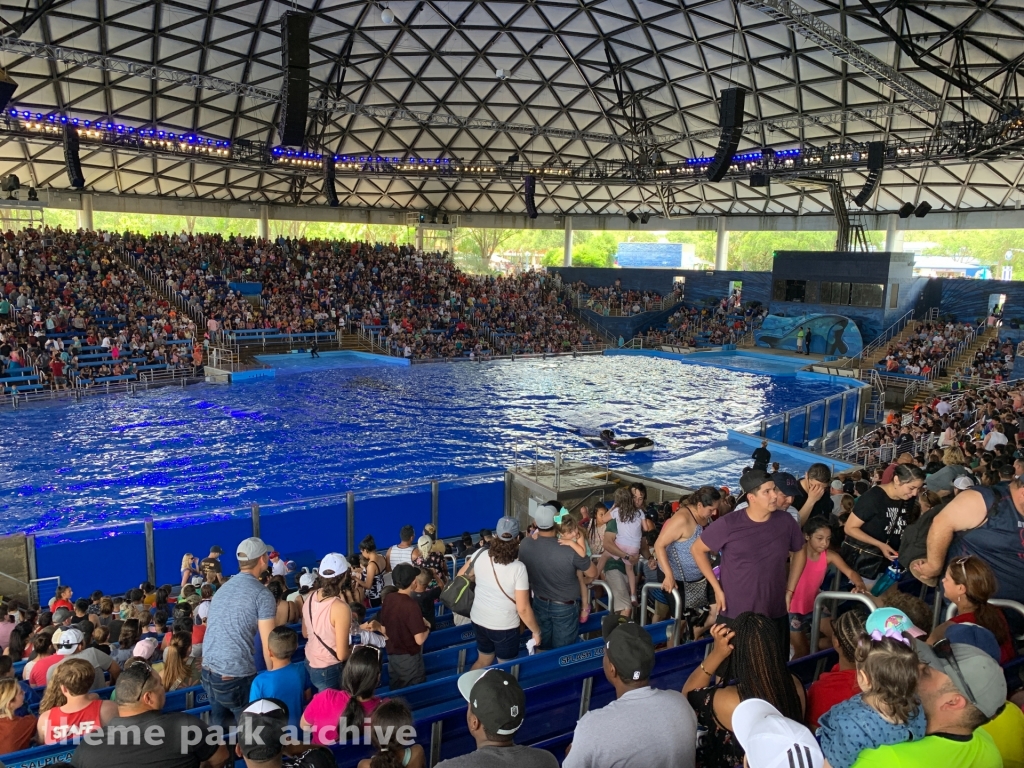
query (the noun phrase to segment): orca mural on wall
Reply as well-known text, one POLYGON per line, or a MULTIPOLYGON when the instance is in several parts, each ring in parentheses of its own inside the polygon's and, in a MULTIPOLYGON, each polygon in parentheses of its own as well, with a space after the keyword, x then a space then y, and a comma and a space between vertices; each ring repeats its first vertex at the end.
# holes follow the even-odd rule
POLYGON ((794 317, 784 317, 776 315, 770 315, 765 318, 760 329, 754 332, 755 342, 758 346, 795 351, 797 347, 797 334, 801 328, 809 329, 811 336, 810 351, 815 354, 832 355, 839 357, 849 357, 858 355, 863 349, 863 342, 859 328, 853 320, 845 316, 833 314, 811 314, 794 317))

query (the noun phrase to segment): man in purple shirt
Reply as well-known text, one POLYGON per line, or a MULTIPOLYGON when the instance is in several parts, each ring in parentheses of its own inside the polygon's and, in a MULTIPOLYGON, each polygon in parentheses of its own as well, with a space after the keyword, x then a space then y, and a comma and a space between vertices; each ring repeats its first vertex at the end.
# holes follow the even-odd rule
POLYGON ((698 567, 714 590, 720 621, 727 624, 744 612, 751 611, 764 615, 775 622, 783 648, 788 649, 789 641, 786 604, 787 564, 790 553, 800 550, 805 542, 799 525, 786 510, 777 510, 777 491, 770 475, 760 470, 751 470, 743 475, 739 483, 747 496, 748 506, 726 515, 705 528, 691 547, 691 552, 698 567), (715 577, 708 554, 721 552, 720 580, 715 577))

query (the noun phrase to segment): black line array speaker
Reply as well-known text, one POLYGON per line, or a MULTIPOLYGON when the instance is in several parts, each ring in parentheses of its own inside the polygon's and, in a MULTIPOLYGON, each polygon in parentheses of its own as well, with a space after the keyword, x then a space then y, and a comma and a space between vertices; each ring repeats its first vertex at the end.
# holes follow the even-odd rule
POLYGON ((66 169, 71 187, 82 190, 85 186, 85 180, 81 165, 79 152, 80 148, 79 139, 77 128, 67 125, 63 126, 63 144, 66 169))
POLYGON ((914 215, 918 218, 924 218, 932 209, 932 205, 926 201, 922 201, 917 207, 914 212, 914 215))
POLYGON ((878 186, 884 164, 885 146, 885 141, 873 141, 868 144, 868 175, 862 188, 853 200, 857 206, 864 206, 868 201, 878 186))
POLYGON ((745 90, 738 88, 730 88, 722 90, 720 104, 720 125, 721 133, 720 142, 715 155, 707 170, 708 179, 715 182, 722 180, 728 171, 742 135, 744 116, 745 90))
POLYGON ((288 146, 300 146, 304 143, 308 112, 309 86, 309 35, 313 17, 307 13, 287 12, 281 18, 282 62, 283 77, 278 131, 280 144, 288 146))
POLYGON ((18 86, 17 83, 8 77, 5 71, 0 70, 0 111, 5 110, 18 86))
POLYGON ((905 202, 898 210, 899 218, 907 218, 915 212, 915 205, 911 202, 905 202))
POLYGON ((535 220, 538 216, 538 213, 535 202, 535 176, 529 175, 524 178, 524 201, 528 217, 535 220))
POLYGON ((334 207, 339 206, 339 199, 337 195, 335 184, 336 180, 336 163, 333 154, 326 154, 324 157, 324 179, 323 192, 329 206, 334 207))

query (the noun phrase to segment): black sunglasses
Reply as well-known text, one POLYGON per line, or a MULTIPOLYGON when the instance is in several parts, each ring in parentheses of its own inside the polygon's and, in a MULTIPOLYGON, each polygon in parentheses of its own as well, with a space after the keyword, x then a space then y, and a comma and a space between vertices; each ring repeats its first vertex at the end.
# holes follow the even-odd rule
POLYGON ((965 678, 953 653, 950 642, 947 638, 943 638, 935 643, 932 647, 933 650, 938 657, 949 664, 950 668, 954 671, 960 685, 958 685, 961 691, 965 693, 972 704, 977 705, 977 700, 965 678))

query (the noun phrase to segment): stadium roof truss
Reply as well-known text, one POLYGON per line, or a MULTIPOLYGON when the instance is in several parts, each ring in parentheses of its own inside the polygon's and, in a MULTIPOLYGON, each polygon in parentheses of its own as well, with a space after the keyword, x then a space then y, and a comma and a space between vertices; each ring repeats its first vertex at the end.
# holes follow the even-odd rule
MULTIPOLYGON (((341 155, 445 158, 471 166, 500 165, 515 153, 525 163, 672 163, 713 155, 718 143, 718 96, 728 86, 748 89, 745 129, 738 152, 887 140, 919 142, 941 135, 945 123, 993 124, 1019 104, 1024 55, 1024 0, 529 0, 520 3, 486 0, 305 0, 303 5, 260 0, 0 0, 0 61, 19 86, 11 105, 18 110, 190 134, 269 147, 276 143, 281 81, 280 15, 296 8, 314 14, 311 36, 311 101, 306 151, 341 155), (389 25, 380 16, 385 6, 396 16, 389 25)), ((90 190, 275 203, 325 204, 318 169, 306 175, 264 163, 237 163, 82 142, 82 164, 90 190)), ((831 210, 827 194, 784 186, 754 187, 735 175, 719 183, 627 183, 589 178, 538 177, 538 207, 542 213, 620 214, 642 207, 679 215, 816 213, 831 210)), ((892 211, 905 202, 929 201, 939 211, 1016 207, 1024 196, 1024 152, 1020 143, 1003 151, 888 166, 866 209, 892 211)), ((510 175, 493 179, 337 174, 341 206, 517 213, 524 209, 520 183, 510 175)), ((0 128, 0 174, 14 173, 35 186, 68 186, 59 139, 0 128)), ((862 168, 842 173, 843 186, 855 195, 867 174, 862 168)))

